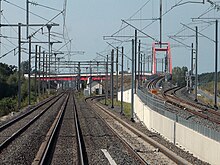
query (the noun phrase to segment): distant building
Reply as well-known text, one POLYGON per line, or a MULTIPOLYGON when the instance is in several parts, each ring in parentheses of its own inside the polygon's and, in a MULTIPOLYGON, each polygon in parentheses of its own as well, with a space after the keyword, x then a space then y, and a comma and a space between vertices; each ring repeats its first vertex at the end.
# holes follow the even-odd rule
POLYGON ((85 96, 89 96, 90 94, 90 84, 91 86, 91 93, 100 94, 104 93, 102 92, 103 86, 101 82, 103 81, 99 82, 100 81, 91 81, 89 77, 88 82, 86 88, 85 90, 84 88, 84 94, 85 96))

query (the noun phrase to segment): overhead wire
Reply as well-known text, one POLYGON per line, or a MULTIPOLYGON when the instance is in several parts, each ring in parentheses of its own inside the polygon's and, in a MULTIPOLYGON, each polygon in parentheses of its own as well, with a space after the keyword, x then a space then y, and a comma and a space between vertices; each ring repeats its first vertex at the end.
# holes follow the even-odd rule
MULTIPOLYGON (((130 26, 127 24, 123 27, 124 23, 123 21, 122 21, 120 29, 111 35, 112 37, 116 35, 116 37, 119 33, 120 32, 130 26)), ((138 10, 127 19, 125 20, 128 20, 132 18, 146 6, 150 1, 151 0, 149 0, 143 4, 138 10)), ((121 46, 124 42, 128 42, 124 40, 115 39, 115 38, 113 39, 119 42, 118 46, 121 46)), ((108 49, 110 45, 112 47, 114 45, 111 45, 115 43, 112 41, 111 44, 107 42, 108 46, 105 48, 108 49)), ((126 54, 128 53, 125 53, 125 56, 129 59, 130 59, 126 54)), ((130 43, 130 40, 129 41, 130 43)))
MULTIPOLYGON (((61 10, 61 12, 54 16, 52 19, 48 20, 48 22, 41 27, 41 28, 37 30, 28 37, 32 36, 30 37, 32 37, 37 33, 45 26, 49 23, 51 22, 56 18, 63 12, 61 10)), ((17 45, 17 47, 4 54, 1 56, 0 55, 0 59, 6 56, 13 51, 19 47, 17 45)), ((3 0, 5 1, 7 0, 3 0)), ((17 5, 16 4, 16 6, 17 6, 17 5)), ((16 31, 16 33, 17 33, 17 32, 16 31)), ((23 44, 22 43, 22 45, 23 45, 23 44)))
POLYGON ((48 9, 60 12, 62 10, 59 10, 55 8, 54 8, 41 4, 36 3, 38 2, 35 2, 31 1, 33 2, 29 1, 29 3, 35 6, 38 6, 48 9))
POLYGON ((13 30, 17 35, 18 33, 13 26, 10 26, 10 24, 8 20, 6 18, 2 12, 2 16, 3 18, 6 22, 13 30))
MULTIPOLYGON (((150 26, 157 21, 159 20, 152 20, 152 22, 147 25, 143 28, 140 30, 144 30, 150 26)), ((162 14, 162 17, 169 13, 172 9, 173 11, 173 9, 175 5, 173 6, 168 10, 166 11, 162 14)), ((183 1, 184 0, 180 0, 177 4, 183 1)))
POLYGON ((64 0, 63 7, 64 12, 63 13, 63 35, 64 33, 64 27, 66 24, 66 10, 67 4, 67 0, 64 0))
MULTIPOLYGON (((10 53, 19 48, 17 47, 19 46, 16 47, 4 54, 0 56, 0 59, 6 56, 10 53)), ((24 43, 20 44, 23 45, 24 45, 24 43)))
MULTIPOLYGON (((140 29, 142 31, 149 27, 150 26, 158 20, 155 19, 153 20, 151 20, 153 21, 144 27, 140 29)), ((140 9, 131 16, 129 17, 130 19, 137 14, 140 10, 141 9, 142 10, 149 2, 148 0, 140 9)), ((162 14, 162 16, 164 16, 170 12, 173 8, 171 6, 171 8, 162 14)), ((128 24, 126 27, 119 29, 116 33, 115 31, 114 35, 125 29, 125 28, 129 26, 128 24)), ((180 0, 180 2, 179 0, 177 4, 182 2, 184 0, 180 0)), ((126 40, 123 40, 127 42, 130 38, 126 40)))
POLYGON ((2 42, 2 45, 4 45, 4 48, 7 49, 8 52, 9 50, 10 49, 6 48, 7 47, 5 46, 10 47, 12 46, 2 42))
MULTIPOLYGON (((65 9, 64 7, 62 11, 51 7, 49 7, 45 5, 39 4, 34 2, 33 5, 37 5, 42 7, 56 11, 58 11, 62 13, 64 16, 66 12, 66 7, 65 9)), ((60 39, 64 39, 65 41, 65 37, 63 35, 62 33, 62 35, 63 37, 59 37, 60 39)), ((54 39, 56 38, 51 37, 51 39, 53 39, 57 41, 59 40, 54 39)), ((52 35, 50 35, 56 37, 58 36, 52 35)), ((66 0, 66 1, 67 1, 68 0, 66 0)))
POLYGON ((48 21, 47 23, 46 23, 33 33, 28 37, 31 37, 33 36, 37 33, 44 27, 50 23, 55 19, 61 14, 62 14, 63 11, 62 11, 49 20, 48 21))
MULTIPOLYGON (((20 9, 24 11, 26 11, 26 9, 20 6, 8 1, 9 0, 1 0, 7 3, 20 9)), ((46 21, 50 21, 45 18, 41 16, 30 11, 29 12, 29 13, 42 19, 46 21)))
POLYGON ((209 7, 205 12, 198 16, 198 18, 200 18, 210 12, 210 11, 215 10, 213 8, 209 7))
MULTIPOLYGON (((127 19, 125 19, 129 21, 129 19, 133 18, 136 14, 144 8, 151 0, 149 0, 143 4, 138 10, 127 19)), ((126 24, 125 26, 121 28, 117 31, 110 36, 113 36, 117 34, 121 31, 128 27, 129 25, 126 24)), ((122 24, 123 26, 123 23, 122 24)))
MULTIPOLYGON (((111 36, 114 37, 116 34, 116 37, 119 33, 120 32, 130 26, 127 24, 124 26, 123 27, 124 23, 125 22, 122 22, 120 27, 118 31, 114 32, 111 36)), ((132 18, 146 6, 150 1, 151 0, 149 0, 143 4, 138 10, 127 19, 125 20, 128 20, 132 18)), ((125 42, 129 41, 130 43, 130 40, 123 40, 115 39, 115 38, 113 39, 119 42, 118 46, 119 45, 120 46, 125 42)), ((109 43, 106 44, 108 44, 106 48, 107 50, 109 47, 109 43)), ((110 43, 113 44, 114 44, 114 42, 110 43)))
POLYGON ((16 45, 11 41, 7 38, 3 38, 5 39, 10 43, 15 46, 18 46, 16 45))
MULTIPOLYGON (((188 29, 189 28, 187 28, 183 26, 183 29, 176 33, 173 37, 168 37, 171 39, 181 44, 185 47, 190 48, 190 46, 185 44, 185 43, 182 42, 178 40, 173 38, 174 37, 175 37, 179 34, 188 29)), ((200 18, 206 14, 213 10, 210 6, 208 9, 206 9, 203 13, 198 16, 198 18, 200 18)), ((200 29, 200 32, 204 31, 206 29, 210 26, 211 26, 211 23, 210 23, 206 26, 203 27, 205 28, 200 29)), ((173 8, 179 5, 180 5, 180 4, 183 0, 179 1, 178 3, 172 7, 170 8, 173 8)), ((189 25, 192 24, 200 24, 198 23, 193 22, 189 23, 189 25)), ((202 3, 200 2, 199 2, 197 3, 202 3)), ((204 22, 203 20, 202 22, 204 22)))
MULTIPOLYGON (((10 53, 14 51, 17 47, 12 49, 13 50, 10 50, 4 46, 5 45, 1 40, 1 43, 0 44, 3 45, 4 49, 5 48, 8 52, 0 56, 0 60, 1 59, 6 56, 10 53)), ((13 30, 16 34, 18 34, 16 30, 15 31, 14 27, 10 26, 10 23, 9 22, 4 15, 2 11, 1 14, 2 17, 6 22, 13 30)), ((0 38, 1 37, 5 39, 11 43, 12 45, 17 46, 15 44, 10 41, 7 37, 3 37, 1 34, 0 38)))
MULTIPOLYGON (((36 16, 44 20, 48 21, 48 23, 52 22, 54 19, 64 12, 65 11, 61 11, 61 12, 51 19, 50 20, 46 19, 43 17, 32 12, 30 12, 31 14, 36 16)), ((64 30, 65 31, 66 29, 66 34, 69 39, 69 37, 69 35, 66 27, 66 23, 64 23, 63 30, 62 39, 66 42, 68 39, 65 38, 64 30)), ((6 56, 17 49, 18 47, 18 46, 14 48, 1 56, 0 55, 0 59, 6 56)), ((27 10, 23 8, 6 0, 2 0, 5 1, 7 3, 19 8, 20 9, 21 9, 25 11, 27 10)), ((37 30, 33 33, 32 32, 31 37, 33 37, 39 41, 41 41, 36 37, 34 36, 39 32, 42 27, 41 28, 37 30)), ((54 8, 47 7, 44 5, 37 4, 42 7, 44 7, 49 9, 53 9, 54 8)), ((47 48, 44 48, 42 45, 41 47, 45 50, 47 50, 47 48)), ((8 25, 9 23, 5 17, 3 18, 7 21, 8 25)), ((13 29, 17 34, 17 32, 13 27, 13 29)), ((65 17, 64 18, 64 22, 66 22, 65 17)), ((4 45, 3 46, 6 50, 6 47, 4 45)), ((59 11, 61 10, 57 10, 55 11, 59 11)), ((32 30, 36 30, 34 29, 32 28, 32 30)), ((53 36, 52 39, 54 39, 53 36)), ((24 44, 25 43, 21 44, 24 45, 24 44)), ((43 26, 44 27, 46 24, 43 26)), ((6 39, 8 40, 7 37, 6 39)), ((59 38, 61 38, 60 36, 59 38)), ((67 3, 67 0, 66 1, 67 3)), ((65 10, 66 12, 66 9, 65 10)), ((68 50, 68 47, 67 48, 68 50)))
POLYGON ((63 47, 67 47, 66 48, 68 52, 68 60, 70 60, 70 58, 71 47, 72 41, 71 43, 72 39, 70 39, 68 31, 66 24, 66 20, 67 6, 67 0, 64 0, 63 3, 63 12, 64 10, 63 15, 63 35, 64 45, 59 49, 57 50, 61 50, 63 47), (69 47, 68 45, 69 43, 69 47))
MULTIPOLYGON (((16 7, 25 11, 27 10, 23 8, 18 5, 17 5, 6 0, 2 0, 5 1, 7 3, 12 5, 16 7)), ((47 21, 53 22, 51 20, 45 19, 45 18, 38 15, 34 13, 29 11, 30 13, 34 15, 47 21)), ((3 18, 7 23, 10 27, 10 24, 8 20, 7 20, 3 14, 2 13, 3 18)), ((11 26, 11 28, 12 28, 14 32, 18 34, 18 32, 14 29, 15 28, 11 26)), ((45 7, 47 6, 41 5, 39 6, 43 6, 45 7)), ((31 28, 34 30, 36 29, 31 28)))
POLYGON ((127 19, 128 20, 132 18, 145 7, 151 0, 149 0, 143 4, 138 10, 127 19))

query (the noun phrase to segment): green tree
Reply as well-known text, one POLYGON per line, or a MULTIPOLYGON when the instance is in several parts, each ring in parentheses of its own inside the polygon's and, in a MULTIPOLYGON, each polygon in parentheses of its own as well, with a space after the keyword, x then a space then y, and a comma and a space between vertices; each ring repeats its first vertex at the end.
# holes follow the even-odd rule
MULTIPOLYGON (((29 61, 28 60, 26 61, 21 62, 21 70, 23 74, 28 74, 29 68, 29 61)), ((31 67, 30 66, 30 68, 31 68, 31 67)), ((31 71, 31 70, 30 69, 30 71, 31 71)))
MULTIPOLYGON (((214 72, 210 72, 212 73, 203 73, 198 76, 199 85, 200 84, 206 84, 210 82, 214 81, 214 72)), ((218 72, 218 82, 220 82, 220 72, 218 72)))
POLYGON ((14 96, 14 93, 16 93, 16 90, 14 90, 16 86, 15 85, 11 86, 12 85, 8 83, 8 80, 11 75, 15 74, 17 70, 16 71, 16 66, 4 64, 5 63, 0 63, 0 92, 1 90, 0 95, 0 99, 4 98, 5 97, 9 97, 14 96))
POLYGON ((179 86, 185 86, 186 84, 185 78, 187 71, 188 73, 188 68, 184 66, 185 67, 179 68, 181 67, 174 67, 172 71, 172 77, 173 83, 179 86))
POLYGON ((8 77, 12 74, 16 72, 16 66, 4 64, 5 63, 0 63, 0 79, 4 81, 6 81, 8 77))
MULTIPOLYGON (((5 115, 16 109, 17 105, 17 101, 18 83, 18 75, 17 68, 14 66, 1 63, 0 64, 0 116, 5 115)), ((21 90, 22 106, 26 106, 27 105, 28 95, 28 81, 22 74, 21 79, 21 90)), ((33 101, 37 100, 36 99, 34 95, 34 82, 35 81, 31 80, 31 100, 33 101)), ((22 63, 23 73, 28 73, 28 61, 25 61, 22 63)))
POLYGON ((8 86, 10 87, 8 91, 8 96, 16 96, 18 91, 18 76, 17 72, 13 74, 12 74, 8 77, 7 82, 8 86))
POLYGON ((3 97, 7 97, 7 91, 8 87, 7 83, 3 82, 5 81, 0 80, 0 92, 1 90, 0 95, 0 99, 5 98, 3 97))

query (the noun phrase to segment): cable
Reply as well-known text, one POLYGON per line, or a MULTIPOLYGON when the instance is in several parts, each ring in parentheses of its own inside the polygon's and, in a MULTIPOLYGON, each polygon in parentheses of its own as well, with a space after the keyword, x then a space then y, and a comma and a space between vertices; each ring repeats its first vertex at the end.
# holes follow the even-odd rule
MULTIPOLYGON (((9 22, 5 17, 2 13, 3 18, 6 22, 9 26, 10 24, 9 22)), ((18 34, 16 30, 15 30, 13 26, 10 26, 16 34, 18 34)))
POLYGON ((49 9, 60 12, 61 10, 56 9, 45 5, 39 4, 36 2, 32 2, 34 1, 30 2, 29 0, 29 3, 35 6, 38 6, 49 9))
POLYGON ((133 17, 146 6, 150 1, 151 0, 148 0, 148 1, 143 4, 145 5, 142 5, 140 9, 137 10, 134 14, 130 16, 127 20, 131 19, 133 17))
POLYGON ((8 42, 15 46, 18 46, 16 45, 7 38, 5 38, 8 42))
MULTIPOLYGON (((0 55, 0 59, 6 56, 10 53, 14 51, 14 50, 18 48, 18 46, 8 52, 4 54, 1 56, 0 55)), ((24 45, 23 43, 22 45, 24 45)))
POLYGON ((214 10, 213 8, 209 7, 205 12, 198 16, 198 18, 200 18, 211 11, 214 10))
MULTIPOLYGON (((148 1, 143 4, 145 5, 143 5, 133 14, 127 19, 125 19, 129 21, 132 17, 133 17, 147 5, 150 1, 151 0, 148 0, 148 1)), ((117 34, 121 31, 129 26, 127 23, 126 26, 122 27, 123 23, 121 24, 121 28, 110 36, 113 36, 117 34)))
MULTIPOLYGON (((14 6, 22 10, 26 11, 27 10, 17 5, 6 0, 1 0, 4 1, 9 4, 14 6)), ((40 18, 46 21, 50 21, 48 20, 43 17, 41 17, 41 16, 30 11, 28 12, 31 13, 31 14, 40 18)))
POLYGON ((62 14, 63 11, 62 11, 49 20, 48 21, 47 23, 46 23, 41 27, 29 36, 30 37, 32 37, 37 33, 44 27, 51 22, 61 14, 62 14))
MULTIPOLYGON (((152 22, 140 30, 144 30, 158 20, 152 20, 152 22)), ((171 7, 171 8, 162 14, 162 18, 164 16, 171 11, 174 7, 171 7)), ((180 0, 177 4, 178 4, 184 0, 180 0)))

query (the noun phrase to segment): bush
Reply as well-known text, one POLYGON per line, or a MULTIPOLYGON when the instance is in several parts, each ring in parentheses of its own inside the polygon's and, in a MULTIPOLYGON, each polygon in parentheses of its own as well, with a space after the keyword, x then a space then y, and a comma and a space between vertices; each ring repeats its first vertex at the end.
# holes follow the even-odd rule
POLYGON ((5 97, 7 98, 2 98, 4 99, 0 100, 0 116, 3 116, 9 114, 11 112, 16 110, 17 102, 18 101, 14 98, 5 97))

